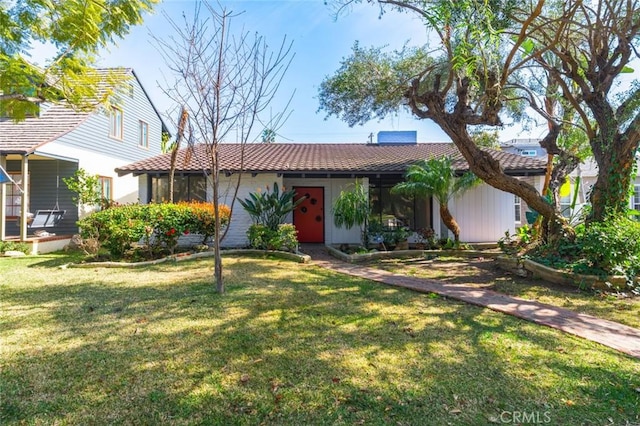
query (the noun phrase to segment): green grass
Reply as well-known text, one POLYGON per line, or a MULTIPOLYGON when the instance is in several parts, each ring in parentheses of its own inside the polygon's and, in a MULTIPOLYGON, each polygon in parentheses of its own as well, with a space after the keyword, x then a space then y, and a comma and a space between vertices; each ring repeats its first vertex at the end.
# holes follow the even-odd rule
POLYGON ((397 273, 418 277, 434 279, 447 283, 475 285, 525 299, 537 301, 621 323, 640 329, 640 297, 629 294, 621 295, 583 290, 573 287, 555 285, 539 279, 517 277, 498 269, 492 259, 472 259, 445 257, 430 260, 420 259, 396 259, 376 262, 369 265, 397 273))
POLYGON ((224 258, 227 293, 221 296, 213 291, 210 259, 136 269, 61 269, 56 266, 69 261, 62 254, 18 259, 0 259, 0 424, 124 424, 128 425, 241 424, 312 424, 479 425, 511 420, 514 413, 534 413, 553 424, 625 424, 640 421, 640 362, 602 346, 488 310, 429 295, 415 293, 282 260, 251 258, 224 258))

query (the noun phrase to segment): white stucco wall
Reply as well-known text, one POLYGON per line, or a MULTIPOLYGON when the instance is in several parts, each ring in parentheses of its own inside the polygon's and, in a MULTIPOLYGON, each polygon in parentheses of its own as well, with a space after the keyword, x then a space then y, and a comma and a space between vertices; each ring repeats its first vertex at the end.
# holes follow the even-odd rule
MULTIPOLYGON (((245 247, 248 243, 246 232, 253 222, 248 214, 236 200, 228 231, 222 243, 223 247, 228 248, 245 247)), ((255 192, 259 189, 264 191, 266 187, 272 188, 275 181, 282 188, 282 178, 274 173, 267 173, 263 174, 259 174, 254 177, 249 174, 243 174, 241 180, 241 184, 236 198, 244 199, 249 197, 249 193, 255 192)), ((220 180, 220 202, 230 206, 233 199, 234 192, 237 182, 237 175, 232 175, 228 177, 221 175, 220 180)), ((212 201, 212 188, 208 189, 208 199, 212 201)))

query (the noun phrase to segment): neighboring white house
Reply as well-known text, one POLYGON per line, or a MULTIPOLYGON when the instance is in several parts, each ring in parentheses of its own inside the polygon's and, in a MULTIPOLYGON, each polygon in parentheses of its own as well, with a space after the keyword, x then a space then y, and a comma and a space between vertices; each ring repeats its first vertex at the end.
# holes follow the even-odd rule
MULTIPOLYGON (((579 165, 569 176, 571 190, 569 194, 560 198, 560 208, 564 216, 571 218, 578 218, 581 210, 583 206, 589 203, 589 193, 591 188, 596 182, 598 175, 598 169, 597 165, 593 159, 588 159, 579 165), (573 210, 571 207, 575 196, 576 202, 573 210), (579 182, 577 186, 574 183, 579 182)), ((539 143, 540 139, 512 139, 499 145, 503 151, 531 158, 535 158, 546 161, 547 157, 546 149, 542 148, 539 143)), ((514 196, 515 200, 516 220, 516 226, 527 223, 525 214, 528 209, 525 203, 521 201, 518 197, 514 196)), ((634 195, 630 197, 630 207, 636 210, 640 211, 640 176, 635 178, 634 189, 634 195)), ((543 180, 540 176, 535 178, 528 178, 529 183, 534 184, 538 189, 542 190, 543 180)), ((640 158, 635 161, 640 167, 640 158)))
POLYGON ((73 195, 61 179, 73 176, 76 171, 81 168, 92 174, 99 176, 102 193, 105 198, 122 203, 136 202, 138 198, 138 180, 130 176, 119 178, 113 169, 161 153, 162 132, 167 129, 133 69, 101 70, 101 71, 122 73, 129 77, 125 84, 126 90, 115 99, 110 107, 98 107, 93 111, 77 111, 62 103, 40 105, 39 115, 17 123, 7 118, 0 118, 0 164, 17 184, 0 184, 0 240, 11 239, 27 240, 35 231, 42 230, 59 235, 70 235, 77 232, 77 221, 81 212, 72 202, 73 195), (47 217, 51 211, 58 212, 56 216, 47 217), (37 215, 31 222, 29 213, 37 215))
MULTIPOLYGON (((221 178, 221 202, 231 204, 239 177, 240 183, 237 197, 243 199, 250 193, 271 187, 275 184, 296 190, 298 196, 306 196, 304 203, 294 211, 290 221, 297 227, 300 242, 329 244, 356 243, 360 240, 359 229, 338 229, 333 222, 332 207, 341 190, 347 189, 357 179, 361 180, 368 188, 374 215, 385 223, 400 223, 414 230, 430 226, 441 236, 448 236, 448 231, 440 220, 437 202, 431 199, 413 199, 390 193, 390 189, 401 180, 408 166, 419 160, 446 155, 453 159, 453 166, 459 171, 467 170, 469 166, 452 143, 403 143, 351 144, 249 144, 244 146, 244 155, 241 163, 242 146, 237 144, 219 144, 219 155, 221 178)), ((461 226, 461 240, 467 242, 496 242, 507 230, 514 232, 515 215, 512 195, 482 184, 450 202, 450 208, 461 226)), ((178 152, 175 199, 211 200, 211 187, 209 181, 210 162, 204 146, 199 145, 187 157, 185 149, 178 152)), ((166 154, 139 161, 116 169, 120 175, 134 174, 140 176, 140 202, 161 201, 168 198, 167 188, 170 155, 166 154)), ((543 175, 545 168, 544 162, 496 150, 489 150, 508 174, 525 177, 543 175)), ((251 223, 249 215, 236 203, 227 235, 222 244, 227 247, 238 247, 247 245, 246 232, 251 223)))

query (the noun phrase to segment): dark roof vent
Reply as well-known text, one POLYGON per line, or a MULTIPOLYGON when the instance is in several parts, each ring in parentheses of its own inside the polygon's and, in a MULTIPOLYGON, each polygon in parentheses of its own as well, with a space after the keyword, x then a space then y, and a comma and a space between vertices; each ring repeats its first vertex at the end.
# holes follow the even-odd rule
POLYGON ((413 145, 417 144, 417 131, 380 131, 377 135, 377 143, 380 145, 404 145, 409 144, 413 145))

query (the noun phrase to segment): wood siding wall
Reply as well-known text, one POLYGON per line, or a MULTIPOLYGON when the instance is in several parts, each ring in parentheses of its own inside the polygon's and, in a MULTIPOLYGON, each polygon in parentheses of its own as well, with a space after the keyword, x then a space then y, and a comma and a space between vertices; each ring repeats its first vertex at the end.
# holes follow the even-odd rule
MULTIPOLYGON (((28 235, 33 235, 34 231, 40 229, 59 235, 64 235, 77 233, 78 208, 73 203, 72 198, 75 194, 68 189, 62 179, 73 175, 77 169, 77 164, 60 160, 34 160, 29 162, 30 200, 29 211, 34 214, 39 210, 49 210, 57 208, 61 210, 66 210, 63 220, 55 227, 45 228, 35 228, 29 229, 28 235)), ((19 235, 19 226, 16 221, 7 222, 7 235, 19 235)), ((20 172, 21 165, 19 161, 7 161, 7 171, 20 172)))
MULTIPOLYGON (((161 153, 161 134, 162 128, 161 121, 136 78, 130 80, 133 87, 133 97, 123 93, 117 106, 123 110, 123 140, 118 140, 109 136, 110 123, 109 110, 99 110, 94 113, 84 122, 74 130, 56 140, 60 144, 82 149, 124 160, 123 164, 140 160, 161 153), (139 125, 140 119, 148 124, 149 148, 139 147, 139 125)), ((48 151, 46 144, 42 151, 48 151)))
MULTIPOLYGON (((461 196, 450 201, 449 206, 461 229, 460 239, 464 242, 495 242, 504 235, 507 230, 512 234, 515 229, 515 219, 514 198, 513 194, 507 193, 484 184, 468 191, 461 196)), ((435 205, 434 210, 440 208, 435 205)), ((447 229, 443 227, 443 232, 447 229)))

